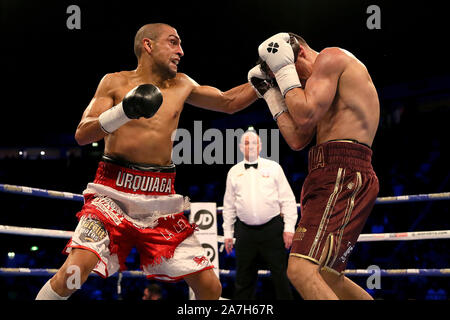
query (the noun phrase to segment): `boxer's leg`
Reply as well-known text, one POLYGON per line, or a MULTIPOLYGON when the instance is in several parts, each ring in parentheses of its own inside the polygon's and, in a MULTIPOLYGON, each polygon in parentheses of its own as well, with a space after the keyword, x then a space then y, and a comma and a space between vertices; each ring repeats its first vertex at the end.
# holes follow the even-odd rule
POLYGON ((108 261, 111 260, 108 247, 110 240, 103 224, 98 220, 91 216, 82 216, 72 237, 65 249, 68 256, 65 262, 53 277, 45 284, 36 297, 37 300, 51 300, 66 299, 82 285, 87 279, 92 270, 97 266, 100 257, 102 260, 104 269, 99 272, 106 277, 108 274, 108 261))
POLYGON ((44 286, 37 295, 36 300, 49 300, 66 299, 73 293, 80 287, 73 287, 73 284, 81 286, 87 279, 91 272, 97 264, 99 259, 96 254, 88 250, 73 248, 70 252, 64 264, 58 271, 44 286), (79 279, 75 279, 72 277, 78 277, 79 274, 79 279))
POLYGON ((319 265, 307 260, 307 259, 294 256, 289 256, 287 274, 289 279, 294 286, 305 300, 337 300, 338 296, 333 291, 324 280, 320 274, 319 269, 319 265))
POLYGON ((209 269, 193 274, 184 277, 184 279, 194 292, 197 300, 216 300, 220 298, 222 290, 222 287, 219 279, 216 275, 213 269, 209 269))
POLYGON ((328 285, 338 297, 342 300, 373 300, 373 298, 362 288, 348 278, 341 274, 332 271, 326 268, 322 268, 320 272, 322 277, 328 285))

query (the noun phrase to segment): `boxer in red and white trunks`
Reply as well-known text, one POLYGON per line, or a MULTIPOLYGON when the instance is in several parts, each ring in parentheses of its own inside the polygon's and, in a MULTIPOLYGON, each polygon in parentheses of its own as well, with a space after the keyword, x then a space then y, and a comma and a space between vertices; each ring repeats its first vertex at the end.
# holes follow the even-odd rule
POLYGON ((140 165, 103 155, 94 182, 89 184, 84 193, 85 203, 78 215, 80 222, 64 252, 69 253, 74 247, 88 250, 96 254, 99 260, 94 270, 104 278, 117 271, 126 269, 125 260, 134 246, 138 249, 141 267, 149 278, 165 281, 176 281, 192 273, 213 268, 195 237, 191 237, 195 227, 190 224, 184 215, 184 210, 188 204, 184 197, 175 193, 174 187, 175 177, 175 165, 161 166, 140 165))
MULTIPOLYGON (((184 279, 193 290, 197 299, 219 299, 221 292, 221 284, 196 237, 192 226, 182 214, 186 204, 183 196, 175 194, 174 187, 175 170, 171 160, 173 142, 172 137, 178 125, 179 118, 185 102, 209 110, 231 113, 241 110, 255 101, 257 97, 251 86, 247 83, 223 92, 213 87, 198 84, 186 75, 178 72, 178 64, 184 54, 181 45, 181 40, 176 30, 167 24, 159 23, 141 26, 135 37, 134 51, 139 63, 135 70, 108 74, 102 79, 92 100, 84 112, 74 137, 81 146, 104 139, 105 144, 104 157, 100 163, 94 182, 89 184, 84 192, 85 204, 78 215, 80 220, 73 237, 66 248, 68 256, 62 267, 41 289, 35 299, 66 299, 78 288, 68 284, 75 269, 79 270, 81 285, 93 270, 106 278, 124 266, 125 257, 134 245, 140 254, 142 270, 150 277, 167 281, 184 279)), ((104 54, 111 54, 108 47, 104 54)))
POLYGON ((371 146, 377 130, 379 119, 379 102, 377 92, 366 67, 349 52, 337 47, 326 48, 320 52, 313 50, 298 34, 280 33, 263 42, 258 49, 262 62, 249 71, 248 78, 260 97, 264 98, 286 141, 293 150, 300 150, 306 147, 315 136, 317 144, 309 151, 309 173, 303 185, 301 199, 301 219, 294 236, 287 271, 290 280, 304 299, 373 299, 367 292, 343 275, 349 256, 375 202, 379 189, 378 179, 371 165, 371 146))

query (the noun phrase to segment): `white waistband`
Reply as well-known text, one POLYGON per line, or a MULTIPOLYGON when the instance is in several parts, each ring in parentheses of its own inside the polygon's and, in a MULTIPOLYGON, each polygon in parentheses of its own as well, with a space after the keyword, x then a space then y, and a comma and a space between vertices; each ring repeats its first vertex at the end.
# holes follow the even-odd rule
POLYGON ((189 198, 178 194, 162 195, 148 195, 132 194, 118 191, 110 187, 99 184, 89 183, 87 187, 83 192, 83 195, 90 194, 96 194, 109 197, 122 209, 126 219, 135 224, 142 227, 152 227, 158 218, 179 213, 189 208, 189 198))

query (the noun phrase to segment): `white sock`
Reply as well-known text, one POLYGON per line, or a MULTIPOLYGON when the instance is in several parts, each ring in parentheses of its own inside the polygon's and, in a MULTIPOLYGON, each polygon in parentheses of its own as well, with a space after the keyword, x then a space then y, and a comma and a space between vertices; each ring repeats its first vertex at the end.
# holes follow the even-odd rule
POLYGON ((61 296, 56 293, 51 286, 50 281, 49 279, 41 289, 37 295, 35 300, 66 300, 71 296, 63 297, 61 296))

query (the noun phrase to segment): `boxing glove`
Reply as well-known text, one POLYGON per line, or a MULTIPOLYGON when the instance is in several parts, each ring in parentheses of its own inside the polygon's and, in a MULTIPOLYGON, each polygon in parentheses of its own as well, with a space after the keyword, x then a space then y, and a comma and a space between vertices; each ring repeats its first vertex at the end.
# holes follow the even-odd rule
POLYGON ((287 107, 284 100, 283 96, 281 94, 280 90, 276 84, 266 73, 261 70, 261 66, 259 64, 254 67, 248 72, 248 80, 260 98, 264 98, 275 121, 282 113, 287 111, 287 107))
POLYGON ((142 84, 129 91, 122 101, 118 104, 102 113, 99 117, 99 121, 102 129, 108 134, 113 132, 126 123, 133 119, 137 119, 141 117, 148 118, 152 117, 157 112, 163 101, 162 94, 157 86, 150 84, 142 84))
POLYGON ((289 33, 279 33, 264 41, 258 48, 258 52, 261 59, 266 62, 267 65, 274 74, 283 96, 290 90, 297 87, 302 87, 295 67, 295 59, 293 47, 291 46, 289 33))
POLYGON ((248 75, 248 80, 249 82, 252 86, 256 93, 259 98, 263 98, 264 94, 272 87, 273 87, 272 79, 263 71, 262 72, 261 65, 259 64, 249 70, 248 75))

